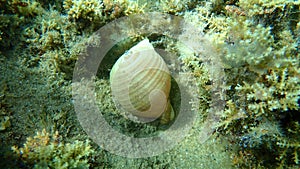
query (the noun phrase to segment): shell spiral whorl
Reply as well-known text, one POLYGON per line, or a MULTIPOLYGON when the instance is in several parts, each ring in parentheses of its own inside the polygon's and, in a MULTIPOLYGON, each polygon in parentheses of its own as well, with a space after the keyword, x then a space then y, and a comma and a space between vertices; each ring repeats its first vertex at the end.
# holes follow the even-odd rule
POLYGON ((170 111, 169 95, 171 86, 171 77, 167 65, 158 53, 157 53, 147 38, 133 47, 119 58, 112 68, 110 75, 110 82, 113 98, 117 105, 127 112, 139 118, 141 121, 146 122, 154 120, 163 114, 170 111))

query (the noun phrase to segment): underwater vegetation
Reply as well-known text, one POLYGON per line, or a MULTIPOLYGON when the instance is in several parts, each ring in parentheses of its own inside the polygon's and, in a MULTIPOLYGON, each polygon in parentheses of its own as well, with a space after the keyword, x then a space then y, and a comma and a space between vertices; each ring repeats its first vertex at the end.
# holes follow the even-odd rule
MULTIPOLYGON (((238 152, 233 159, 234 164, 239 167, 264 167, 271 168, 275 167, 282 168, 289 166, 297 167, 299 163, 298 155, 299 151, 299 137, 291 133, 298 133, 297 129, 299 124, 299 95, 300 95, 299 74, 299 2, 293 1, 272 1, 266 2, 258 1, 252 2, 240 1, 238 2, 227 2, 224 11, 231 18, 222 18, 218 17, 214 18, 204 17, 208 11, 202 7, 195 9, 198 11, 203 12, 196 23, 204 21, 207 25, 204 30, 211 36, 221 54, 220 57, 225 68, 226 78, 226 84, 223 88, 227 91, 225 110, 220 113, 221 120, 217 127, 217 132, 222 136, 227 135, 234 138, 232 141, 236 143, 238 147, 238 152), (206 30, 208 26, 210 29, 206 30)), ((216 10, 216 4, 212 4, 211 10, 216 10)))
POLYGON ((19 157, 21 159, 25 162, 29 164, 34 165, 34 168, 89 168, 89 161, 92 159, 94 151, 90 146, 88 141, 84 142, 76 140, 74 143, 62 143, 61 137, 57 131, 51 136, 45 129, 41 131, 43 132, 39 132, 33 137, 28 137, 23 147, 19 148, 17 146, 13 146, 12 149, 19 157))
MULTIPOLYGON (((205 1, 187 0, 156 1, 106 0, 101 1, 69 0, 44 1, 36 0, 0 0, 0 70, 1 74, 0 85, 0 136, 1 140, 0 157, 0 168, 127 168, 299 168, 300 164, 300 98, 300 60, 299 56, 300 38, 300 1, 290 0, 209 0, 205 1), (174 69, 172 63, 176 61, 182 66, 179 71, 183 76, 186 83, 195 83, 197 89, 190 92, 198 100, 190 100, 192 110, 196 111, 195 122, 188 136, 173 149, 157 156, 137 159, 130 159, 112 154, 91 142, 77 120, 72 98, 72 79, 74 66, 80 54, 86 52, 86 44, 103 45, 92 34, 106 24, 119 18, 152 11, 179 16, 199 29, 204 36, 200 42, 204 51, 191 52, 177 40, 170 38, 165 35, 140 35, 136 32, 127 32, 131 39, 118 45, 107 54, 107 64, 95 78, 98 106, 109 123, 120 131, 132 136, 142 136, 158 132, 165 129, 156 123, 140 124, 125 118, 115 106, 111 96, 109 74, 113 64, 126 51, 146 37, 154 47, 160 47, 173 54, 175 58, 167 63, 168 69, 174 69), (218 59, 223 69, 224 78, 216 90, 213 85, 217 82, 214 68, 206 64, 218 59), (216 122, 211 123, 211 137, 202 143, 200 134, 212 113, 216 122), (212 96, 220 96, 224 109, 215 111, 210 107, 215 104, 212 96), (190 81, 191 77, 197 81, 190 81)), ((193 39, 193 32, 187 27, 181 34, 189 39, 193 39)), ((171 86, 170 93, 175 90, 171 86)))

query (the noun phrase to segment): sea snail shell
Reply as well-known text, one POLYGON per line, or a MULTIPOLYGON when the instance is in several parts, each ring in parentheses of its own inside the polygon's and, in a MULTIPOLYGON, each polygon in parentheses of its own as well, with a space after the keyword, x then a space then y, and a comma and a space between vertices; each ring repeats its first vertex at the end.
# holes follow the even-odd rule
POLYGON ((113 98, 118 107, 120 107, 127 112, 137 117, 142 122, 149 122, 159 117, 163 114, 168 113, 173 110, 170 104, 169 97, 171 82, 171 77, 167 65, 158 53, 154 49, 148 39, 144 39, 121 56, 114 65, 110 73, 110 82, 113 98))

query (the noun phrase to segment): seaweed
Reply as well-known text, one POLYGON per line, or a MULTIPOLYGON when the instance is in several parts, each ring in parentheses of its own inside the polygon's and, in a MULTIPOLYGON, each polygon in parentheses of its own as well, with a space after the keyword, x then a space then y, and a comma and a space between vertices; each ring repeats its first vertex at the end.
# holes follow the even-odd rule
MULTIPOLYGON (((300 1, 287 0, 230 0, 224 1, 220 0, 198 1, 191 0, 179 1, 175 0, 154 2, 122 0, 106 0, 100 1, 70 0, 47 2, 35 0, 12 0, 6 1, 0 0, 0 62, 1 84, 0 99, 1 132, 3 159, 10 159, 8 147, 26 142, 21 148, 13 146, 14 158, 11 163, 1 164, 4 168, 13 168, 15 159, 19 165, 27 167, 66 167, 73 168, 81 166, 85 168, 91 167, 118 168, 127 164, 132 168, 216 168, 220 167, 265 168, 299 168, 299 150, 300 140, 299 136, 300 74, 299 53, 300 35, 300 1), (180 74, 187 86, 193 83, 197 88, 190 88, 190 94, 198 99, 190 101, 192 109, 197 112, 194 125, 188 137, 173 149, 158 156, 138 159, 129 159, 117 156, 102 149, 100 145, 97 149, 92 148, 89 141, 78 141, 88 139, 76 118, 71 92, 73 69, 79 55, 85 52, 87 44, 103 45, 91 36, 97 30, 106 24, 124 16, 155 11, 182 17, 192 24, 202 36, 197 45, 203 47, 197 51, 191 51, 179 41, 194 38, 194 30, 187 25, 181 33, 183 38, 174 39, 158 35, 141 35, 137 32, 128 32, 130 43, 115 46, 125 51, 127 47, 147 36, 156 47, 161 47, 175 56, 169 65, 172 69, 175 62, 180 64, 180 74), (217 68, 209 64, 217 59, 220 63, 225 75, 222 84, 218 81, 217 68), (225 107, 221 110, 212 109, 214 96, 220 96, 220 104, 225 107), (207 140, 202 138, 201 132, 205 131, 205 124, 209 124, 209 132, 212 136, 207 140), (32 138, 33 130, 43 130, 32 138), (61 136, 54 132, 50 134, 45 131, 60 131, 61 136), (218 90, 214 86, 218 82, 218 90), (209 121, 213 114, 213 122, 209 121), (59 159, 61 163, 53 163, 59 159), (61 141, 63 136, 66 143, 61 141), (77 157, 74 161, 71 156, 77 157)), ((156 126, 142 127, 132 122, 126 122, 115 108, 109 94, 109 84, 105 75, 104 79, 96 79, 97 91, 96 95, 100 101, 98 105, 110 122, 119 123, 113 126, 121 131, 128 131, 133 136, 152 133, 156 126)), ((106 56, 118 54, 113 52, 106 56)), ((103 71, 109 72, 106 66, 103 71)))
POLYGON ((89 168, 90 164, 89 163, 93 157, 94 151, 90 145, 88 140, 84 142, 76 140, 72 143, 63 143, 62 139, 57 131, 50 135, 45 129, 41 131, 43 132, 39 132, 33 137, 28 137, 22 148, 18 148, 17 146, 12 146, 12 149, 18 157, 21 160, 28 165, 34 168, 89 168))

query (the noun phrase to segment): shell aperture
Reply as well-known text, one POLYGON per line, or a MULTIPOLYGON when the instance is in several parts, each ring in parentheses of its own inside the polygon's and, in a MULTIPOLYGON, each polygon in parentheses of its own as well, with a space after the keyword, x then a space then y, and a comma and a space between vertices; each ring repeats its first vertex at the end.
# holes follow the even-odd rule
POLYGON ((118 108, 120 108, 137 117, 142 122, 147 122, 152 121, 159 117, 165 113, 171 111, 169 97, 171 85, 171 77, 167 66, 163 59, 156 51, 148 39, 144 39, 121 56, 114 65, 110 74, 110 82, 113 98, 118 108))

